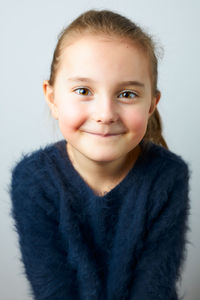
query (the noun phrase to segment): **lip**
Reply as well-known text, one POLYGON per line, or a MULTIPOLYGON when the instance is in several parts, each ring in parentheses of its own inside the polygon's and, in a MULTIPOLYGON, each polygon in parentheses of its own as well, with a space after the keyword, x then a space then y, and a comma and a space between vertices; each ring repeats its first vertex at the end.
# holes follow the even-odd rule
POLYGON ((122 134, 124 133, 109 133, 105 134, 99 133, 87 132, 87 133, 98 136, 102 137, 106 137, 117 136, 122 134))

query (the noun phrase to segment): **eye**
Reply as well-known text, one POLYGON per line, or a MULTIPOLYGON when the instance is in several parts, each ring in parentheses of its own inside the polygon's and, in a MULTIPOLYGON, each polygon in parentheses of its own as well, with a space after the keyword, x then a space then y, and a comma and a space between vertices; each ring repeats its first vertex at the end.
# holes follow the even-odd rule
POLYGON ((123 91, 119 96, 119 98, 123 98, 132 99, 138 96, 137 95, 135 92, 131 91, 126 90, 128 91, 123 91))
POLYGON ((77 94, 85 96, 88 96, 90 92, 89 89, 82 87, 80 88, 78 88, 73 91, 77 91, 77 94))

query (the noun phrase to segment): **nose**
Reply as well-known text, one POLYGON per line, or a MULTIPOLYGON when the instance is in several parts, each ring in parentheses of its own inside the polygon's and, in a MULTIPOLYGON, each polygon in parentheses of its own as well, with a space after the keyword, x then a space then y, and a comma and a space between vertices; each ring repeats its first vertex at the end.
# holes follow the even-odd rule
POLYGON ((96 101, 93 112, 93 118, 96 122, 101 123, 108 124, 116 122, 118 119, 119 118, 116 105, 114 102, 114 100, 107 97, 102 97, 96 101))

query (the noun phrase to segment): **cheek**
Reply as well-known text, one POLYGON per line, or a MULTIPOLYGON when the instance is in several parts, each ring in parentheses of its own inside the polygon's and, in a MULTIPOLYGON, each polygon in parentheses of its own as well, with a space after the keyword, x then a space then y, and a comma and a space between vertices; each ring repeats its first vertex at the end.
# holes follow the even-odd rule
POLYGON ((144 132, 146 130, 148 119, 148 113, 147 115, 146 111, 138 110, 133 110, 135 111, 131 111, 126 114, 126 123, 130 131, 131 130, 135 132, 139 132, 137 133, 144 132))
POLYGON ((71 131, 78 129, 86 120, 87 118, 87 113, 85 109, 79 104, 73 103, 75 104, 67 104, 60 106, 59 111, 59 122, 60 126, 63 129, 71 131))

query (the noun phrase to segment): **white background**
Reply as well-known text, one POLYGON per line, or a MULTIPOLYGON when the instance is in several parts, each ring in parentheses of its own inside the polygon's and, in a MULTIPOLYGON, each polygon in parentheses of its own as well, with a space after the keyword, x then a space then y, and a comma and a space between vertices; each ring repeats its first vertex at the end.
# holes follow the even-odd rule
POLYGON ((125 0, 121 1, 113 0, 74 1, 60 0, 17 0, 0 0, 0 132, 1 136, 0 156, 1 160, 0 177, 1 188, 0 193, 0 235, 1 240, 0 255, 0 300, 26 300, 30 299, 28 295, 29 285, 23 274, 16 234, 13 230, 13 223, 9 215, 10 201, 7 189, 10 179, 10 169, 22 152, 32 151, 46 144, 64 138, 57 132, 55 123, 49 116, 42 89, 42 80, 48 79, 51 60, 59 32, 82 12, 89 9, 112 9, 132 19, 153 35, 164 49, 164 56, 159 65, 159 79, 158 88, 163 92, 158 108, 162 116, 164 127, 164 135, 171 150, 182 156, 189 165, 192 172, 190 187, 191 209, 190 224, 191 230, 187 238, 191 242, 188 246, 188 255, 185 265, 182 283, 180 287, 181 292, 185 294, 184 300, 200 300, 200 241, 199 237, 200 219, 199 187, 200 183, 200 143, 200 59, 200 2, 196 0, 170 0, 166 1, 158 0, 125 0))

